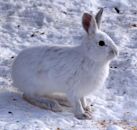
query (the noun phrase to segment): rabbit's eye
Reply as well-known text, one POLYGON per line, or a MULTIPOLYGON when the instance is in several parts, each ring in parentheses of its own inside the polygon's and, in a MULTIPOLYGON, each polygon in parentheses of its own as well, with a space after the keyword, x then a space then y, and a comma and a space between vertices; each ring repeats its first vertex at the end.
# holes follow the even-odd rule
POLYGON ((105 46, 105 42, 103 41, 99 41, 99 46, 105 46))

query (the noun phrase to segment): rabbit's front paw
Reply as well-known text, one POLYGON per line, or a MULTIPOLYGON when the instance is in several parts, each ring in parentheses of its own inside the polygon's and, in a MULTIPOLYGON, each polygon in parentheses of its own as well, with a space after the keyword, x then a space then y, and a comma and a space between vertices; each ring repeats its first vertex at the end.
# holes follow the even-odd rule
POLYGON ((76 117, 77 118, 81 120, 85 120, 84 119, 88 120, 92 119, 92 117, 91 113, 85 112, 85 113, 77 115, 75 115, 76 117))
POLYGON ((92 111, 92 110, 91 106, 86 106, 84 109, 86 113, 91 113, 92 111))

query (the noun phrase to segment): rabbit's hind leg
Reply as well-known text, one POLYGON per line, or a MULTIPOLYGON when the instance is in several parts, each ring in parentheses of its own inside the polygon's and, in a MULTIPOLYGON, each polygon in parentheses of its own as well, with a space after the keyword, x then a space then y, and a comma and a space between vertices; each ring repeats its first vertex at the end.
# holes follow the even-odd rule
POLYGON ((56 102, 57 100, 59 104, 66 107, 71 107, 71 105, 69 101, 65 95, 57 94, 52 94, 54 95, 46 96, 45 97, 56 100, 56 102))
POLYGON ((55 112, 61 112, 62 110, 62 108, 57 101, 49 98, 47 98, 36 96, 34 96, 30 95, 32 96, 25 94, 23 94, 23 97, 25 100, 33 105, 37 106, 41 108, 48 109, 46 110, 51 110, 55 112))
POLYGON ((68 107, 71 107, 71 105, 67 98, 65 97, 56 96, 56 98, 55 98, 59 103, 60 105, 68 107))
POLYGON ((81 102, 80 98, 78 96, 70 94, 72 95, 70 96, 68 95, 70 101, 72 105, 75 116, 79 119, 83 119, 81 120, 86 119, 91 119, 91 117, 92 119, 91 114, 87 113, 84 109, 81 102))

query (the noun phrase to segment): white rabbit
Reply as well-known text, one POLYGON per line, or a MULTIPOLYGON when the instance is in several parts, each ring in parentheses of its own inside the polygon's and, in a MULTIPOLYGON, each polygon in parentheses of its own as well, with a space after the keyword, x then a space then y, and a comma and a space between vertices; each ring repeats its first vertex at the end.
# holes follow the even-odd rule
POLYGON ((103 8, 97 13, 96 17, 92 14, 84 13, 82 19, 82 23, 85 33, 82 40, 80 45, 76 46, 67 46, 53 45, 49 46, 49 45, 34 47, 24 50, 18 55, 13 64, 12 69, 12 73, 13 85, 17 88, 23 92, 23 96, 26 100, 35 105, 54 111, 62 111, 61 107, 55 99, 47 98, 51 95, 60 93, 65 94, 67 98, 72 105, 75 116, 80 119, 90 119, 92 114, 86 111, 87 104, 84 97, 91 93, 95 90, 102 86, 104 82, 108 76, 109 72, 109 65, 112 60, 118 55, 118 48, 110 37, 105 33, 99 29, 103 8))

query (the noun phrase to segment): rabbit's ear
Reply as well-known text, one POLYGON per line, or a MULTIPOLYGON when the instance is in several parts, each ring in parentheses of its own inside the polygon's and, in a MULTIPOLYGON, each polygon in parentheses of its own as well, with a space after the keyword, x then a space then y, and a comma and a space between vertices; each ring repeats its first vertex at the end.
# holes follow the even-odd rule
POLYGON ((83 27, 88 34, 92 34, 96 32, 97 28, 96 20, 95 19, 94 15, 88 13, 84 13, 82 19, 82 23, 83 27))
POLYGON ((101 8, 98 13, 97 12, 95 19, 96 17, 96 22, 98 26, 98 28, 100 28, 101 20, 103 12, 103 8, 101 8))

